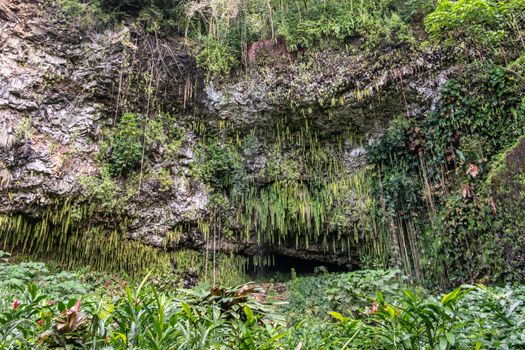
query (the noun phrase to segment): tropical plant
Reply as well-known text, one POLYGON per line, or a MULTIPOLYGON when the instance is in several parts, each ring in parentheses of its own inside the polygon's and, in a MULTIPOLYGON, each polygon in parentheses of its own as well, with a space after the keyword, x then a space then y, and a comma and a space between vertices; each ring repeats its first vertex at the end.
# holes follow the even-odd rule
POLYGON ((142 141, 143 134, 138 115, 130 113, 125 113, 117 124, 112 137, 110 162, 109 162, 111 174, 115 176, 127 174, 130 171, 138 167, 141 161, 142 155, 142 141))
POLYGON ((300 319, 306 315, 313 315, 320 318, 325 317, 330 310, 337 310, 343 314, 358 317, 366 314, 370 301, 375 295, 378 290, 388 296, 393 296, 398 294, 407 279, 396 270, 364 270, 347 273, 337 274, 324 274, 314 277, 296 277, 292 279, 290 287, 290 303, 285 307, 289 316, 300 319))
MULTIPOLYGON (((29 283, 23 286, 0 285, 0 349, 92 348, 97 349, 237 349, 247 350, 266 349, 348 349, 382 350, 393 349, 452 349, 489 348, 513 349, 525 346, 525 287, 505 287, 463 286, 438 298, 427 292, 408 289, 399 290, 397 271, 370 271, 350 275, 324 275, 294 278, 305 279, 294 287, 305 286, 304 281, 310 280, 312 286, 324 286, 320 291, 341 288, 341 283, 353 286, 347 306, 359 303, 361 312, 352 313, 332 311, 315 316, 304 312, 296 323, 294 314, 256 299, 262 290, 252 283, 230 288, 206 288, 202 286, 194 290, 172 291, 168 294, 160 293, 148 282, 149 275, 141 281, 124 287, 124 292, 111 295, 87 292, 81 297, 68 297, 67 290, 58 295, 48 294, 50 286, 29 283), (371 291, 378 288, 384 291, 372 296, 371 291), (334 323, 324 317, 330 315, 334 323)), ((299 293, 290 293, 289 297, 292 304, 299 293)), ((35 265, 35 274, 43 270, 35 265)), ((337 305, 345 305, 340 300, 337 305)))
POLYGON ((519 46, 522 51, 525 47, 523 32, 523 21, 525 10, 525 2, 521 0, 498 1, 492 0, 461 0, 457 1, 439 0, 435 10, 426 17, 425 22, 426 27, 431 37, 437 40, 444 40, 447 45, 457 45, 467 50, 474 50, 480 56, 484 56, 489 53, 499 54, 503 46, 512 51, 519 46))

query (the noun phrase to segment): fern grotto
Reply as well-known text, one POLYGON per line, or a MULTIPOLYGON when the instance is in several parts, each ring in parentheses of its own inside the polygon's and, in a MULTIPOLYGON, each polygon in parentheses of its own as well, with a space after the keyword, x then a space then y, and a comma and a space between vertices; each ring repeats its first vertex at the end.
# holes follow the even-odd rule
POLYGON ((0 0, 0 350, 58 349, 247 350, 408 350, 525 349, 525 32, 525 0, 0 0))

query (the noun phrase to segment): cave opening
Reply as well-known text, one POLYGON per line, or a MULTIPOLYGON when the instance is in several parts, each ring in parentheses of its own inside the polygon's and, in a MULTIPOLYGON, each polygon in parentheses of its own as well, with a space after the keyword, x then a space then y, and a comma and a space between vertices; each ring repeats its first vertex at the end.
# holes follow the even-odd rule
MULTIPOLYGON (((284 255, 274 255, 270 256, 265 256, 266 260, 270 262, 265 264, 256 263, 254 258, 249 259, 248 268, 247 270, 253 278, 261 278, 270 277, 274 275, 289 275, 292 269, 299 275, 310 275, 322 272, 347 272, 351 270, 348 265, 342 265, 335 263, 331 263, 315 259, 307 259, 284 255)), ((264 259, 258 256, 259 261, 264 259)))

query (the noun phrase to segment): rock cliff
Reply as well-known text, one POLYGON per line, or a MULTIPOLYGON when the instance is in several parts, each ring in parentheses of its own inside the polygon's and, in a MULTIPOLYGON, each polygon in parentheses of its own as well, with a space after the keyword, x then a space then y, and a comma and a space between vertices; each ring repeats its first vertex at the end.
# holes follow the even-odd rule
MULTIPOLYGON (((292 173, 297 184, 327 178, 329 172, 306 175, 307 161, 294 170, 293 160, 301 146, 290 138, 277 156, 270 154, 274 145, 280 141, 280 129, 292 134, 308 128, 321 148, 331 148, 326 157, 337 159, 337 171, 348 175, 365 173, 365 146, 381 135, 395 116, 403 114, 416 118, 432 108, 439 98, 437 91, 453 68, 444 65, 440 52, 389 46, 373 54, 347 49, 331 49, 296 57, 271 57, 265 62, 255 62, 247 69, 221 79, 207 79, 194 62, 181 37, 156 38, 144 33, 131 23, 110 29, 78 23, 47 2, 14 0, 0 3, 0 213, 4 218, 15 217, 36 221, 65 203, 98 203, 86 184, 89 179, 99 179, 91 185, 108 195, 110 190, 104 186, 100 159, 111 145, 102 146, 105 131, 113 129, 121 113, 131 112, 150 117, 166 112, 178 115, 171 125, 178 130, 178 145, 171 154, 163 143, 152 141, 148 153, 131 177, 111 179, 114 200, 121 200, 118 207, 100 204, 90 210, 89 224, 118 230, 123 237, 161 248, 214 250, 254 256, 262 252, 344 265, 360 263, 350 243, 344 250, 319 237, 308 244, 295 244, 295 239, 288 237, 278 244, 269 239, 262 243, 253 231, 240 236, 234 233, 245 229, 239 219, 235 219, 235 202, 227 191, 220 191, 230 202, 221 206, 225 218, 220 236, 212 241, 205 232, 218 215, 214 205, 213 190, 192 164, 199 161, 199 147, 210 134, 224 144, 235 137, 243 139, 255 135, 240 154, 243 171, 260 188, 272 182, 264 172, 273 160, 281 169, 275 176, 281 181, 292 173)), ((363 231, 370 230, 362 216, 366 200, 361 194, 345 193, 346 208, 339 215, 344 222, 333 220, 325 226, 321 221, 322 230, 332 230, 330 241, 335 242, 361 236, 363 231)), ((8 240, 13 224, 3 234, 8 240)), ((86 227, 86 223, 79 219, 78 226, 86 227)))

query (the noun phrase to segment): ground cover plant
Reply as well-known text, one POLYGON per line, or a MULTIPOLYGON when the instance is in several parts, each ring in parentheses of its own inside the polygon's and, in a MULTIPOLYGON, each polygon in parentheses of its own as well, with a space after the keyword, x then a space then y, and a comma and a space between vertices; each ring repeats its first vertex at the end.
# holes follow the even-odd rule
POLYGON ((7 349, 310 349, 514 349, 525 346, 525 288, 520 286, 506 288, 464 285, 444 295, 432 293, 409 284, 397 271, 370 270, 339 274, 324 273, 313 276, 295 276, 287 286, 286 305, 267 294, 257 285, 250 283, 232 288, 201 286, 193 290, 171 289, 159 292, 146 276, 142 281, 131 281, 112 291, 105 284, 96 289, 96 283, 80 282, 78 273, 51 272, 41 263, 10 263, 4 259, 0 267, 0 349, 7 349), (301 296, 306 296, 313 304, 305 304, 301 296), (262 302, 261 294, 269 298, 262 302), (319 311, 319 304, 326 307, 319 311))

